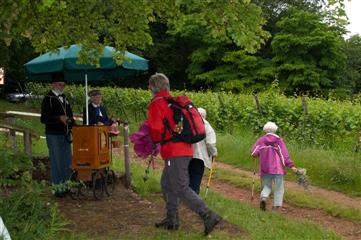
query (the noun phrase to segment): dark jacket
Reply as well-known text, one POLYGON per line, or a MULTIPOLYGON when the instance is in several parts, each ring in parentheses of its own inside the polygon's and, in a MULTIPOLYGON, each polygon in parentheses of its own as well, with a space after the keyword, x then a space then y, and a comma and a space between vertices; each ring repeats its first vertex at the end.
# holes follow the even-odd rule
MULTIPOLYGON (((96 108, 95 108, 92 103, 88 104, 88 111, 89 121, 89 125, 94 125, 98 123, 98 122, 102 122, 105 125, 110 125, 110 121, 108 117, 106 109, 102 106, 100 106, 100 110, 102 114, 102 116, 96 116, 96 108)), ((83 123, 85 126, 86 122, 86 110, 84 106, 83 113, 83 123)))
POLYGON ((66 135, 71 127, 74 123, 73 114, 70 104, 65 95, 63 95, 64 102, 61 101, 58 96, 57 96, 51 91, 49 91, 42 101, 41 112, 41 121, 45 126, 45 133, 47 134, 66 135), (60 119, 60 115, 66 115, 70 119, 69 124, 65 125, 60 119))

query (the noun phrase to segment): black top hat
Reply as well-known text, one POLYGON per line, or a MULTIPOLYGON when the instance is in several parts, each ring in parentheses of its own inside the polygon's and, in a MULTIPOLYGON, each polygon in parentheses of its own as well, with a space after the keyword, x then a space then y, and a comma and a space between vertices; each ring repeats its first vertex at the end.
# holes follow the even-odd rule
POLYGON ((54 72, 56 73, 52 73, 52 77, 51 81, 52 83, 57 82, 65 82, 64 77, 64 73, 62 72, 54 72))

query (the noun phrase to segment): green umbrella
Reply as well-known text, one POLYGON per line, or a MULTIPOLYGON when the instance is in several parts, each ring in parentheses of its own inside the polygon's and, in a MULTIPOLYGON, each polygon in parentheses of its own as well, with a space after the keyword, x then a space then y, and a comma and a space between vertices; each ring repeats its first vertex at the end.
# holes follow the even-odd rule
MULTIPOLYGON (((124 60, 121 65, 117 65, 113 57, 117 51, 114 47, 107 46, 104 48, 103 53, 99 60, 100 66, 85 64, 77 64, 79 53, 81 49, 81 45, 72 45, 68 48, 60 47, 58 52, 48 52, 32 60, 25 64, 26 74, 28 79, 31 80, 50 82, 52 78, 52 73, 57 72, 63 72, 65 81, 68 82, 85 82, 86 116, 88 116, 88 81, 92 81, 113 80, 125 77, 146 73, 148 69, 148 60, 145 59, 129 52, 125 52, 124 60)), ((88 123, 88 118, 86 122, 88 123)))
POLYGON ((27 78, 30 80, 49 82, 51 81, 52 73, 57 72, 63 72, 64 74, 65 81, 70 82, 84 82, 86 73, 88 81, 93 81, 112 80, 144 73, 148 70, 148 60, 145 59, 129 52, 125 52, 125 56, 124 61, 121 65, 117 65, 113 57, 117 50, 114 48, 108 46, 104 48, 103 53, 100 59, 100 66, 84 64, 77 64, 79 53, 81 49, 81 45, 72 45, 68 48, 60 47, 58 52, 48 52, 30 61, 24 65, 26 70, 27 78))

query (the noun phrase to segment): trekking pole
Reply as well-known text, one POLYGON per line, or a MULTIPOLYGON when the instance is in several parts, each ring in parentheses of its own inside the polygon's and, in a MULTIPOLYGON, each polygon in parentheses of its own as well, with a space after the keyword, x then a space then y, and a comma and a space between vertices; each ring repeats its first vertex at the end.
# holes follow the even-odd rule
POLYGON ((208 198, 207 197, 208 192, 210 184, 210 182, 212 177, 214 166, 215 158, 216 157, 212 156, 212 161, 211 168, 209 173, 208 180, 205 193, 205 197, 204 199, 208 198))
POLYGON ((256 158, 254 158, 254 164, 253 173, 252 182, 251 197, 251 203, 254 199, 254 192, 255 184, 256 168, 256 158))
POLYGON ((143 177, 143 181, 146 182, 149 178, 150 167, 151 163, 154 170, 154 150, 153 148, 151 155, 151 156, 147 164, 147 168, 145 170, 145 175, 143 177))

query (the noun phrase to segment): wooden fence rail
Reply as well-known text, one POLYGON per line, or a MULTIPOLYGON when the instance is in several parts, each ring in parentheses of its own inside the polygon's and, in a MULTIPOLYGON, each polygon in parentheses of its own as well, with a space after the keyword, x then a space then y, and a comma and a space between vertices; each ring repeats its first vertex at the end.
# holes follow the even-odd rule
POLYGON ((11 143, 13 149, 15 150, 17 149, 16 138, 16 132, 18 132, 22 133, 23 137, 24 149, 24 151, 27 155, 32 156, 32 139, 34 138, 39 139, 40 137, 40 135, 28 129, 17 127, 15 127, 11 125, 4 124, 0 124, 0 128, 3 129, 8 130, 9 134, 9 139, 11 143))

